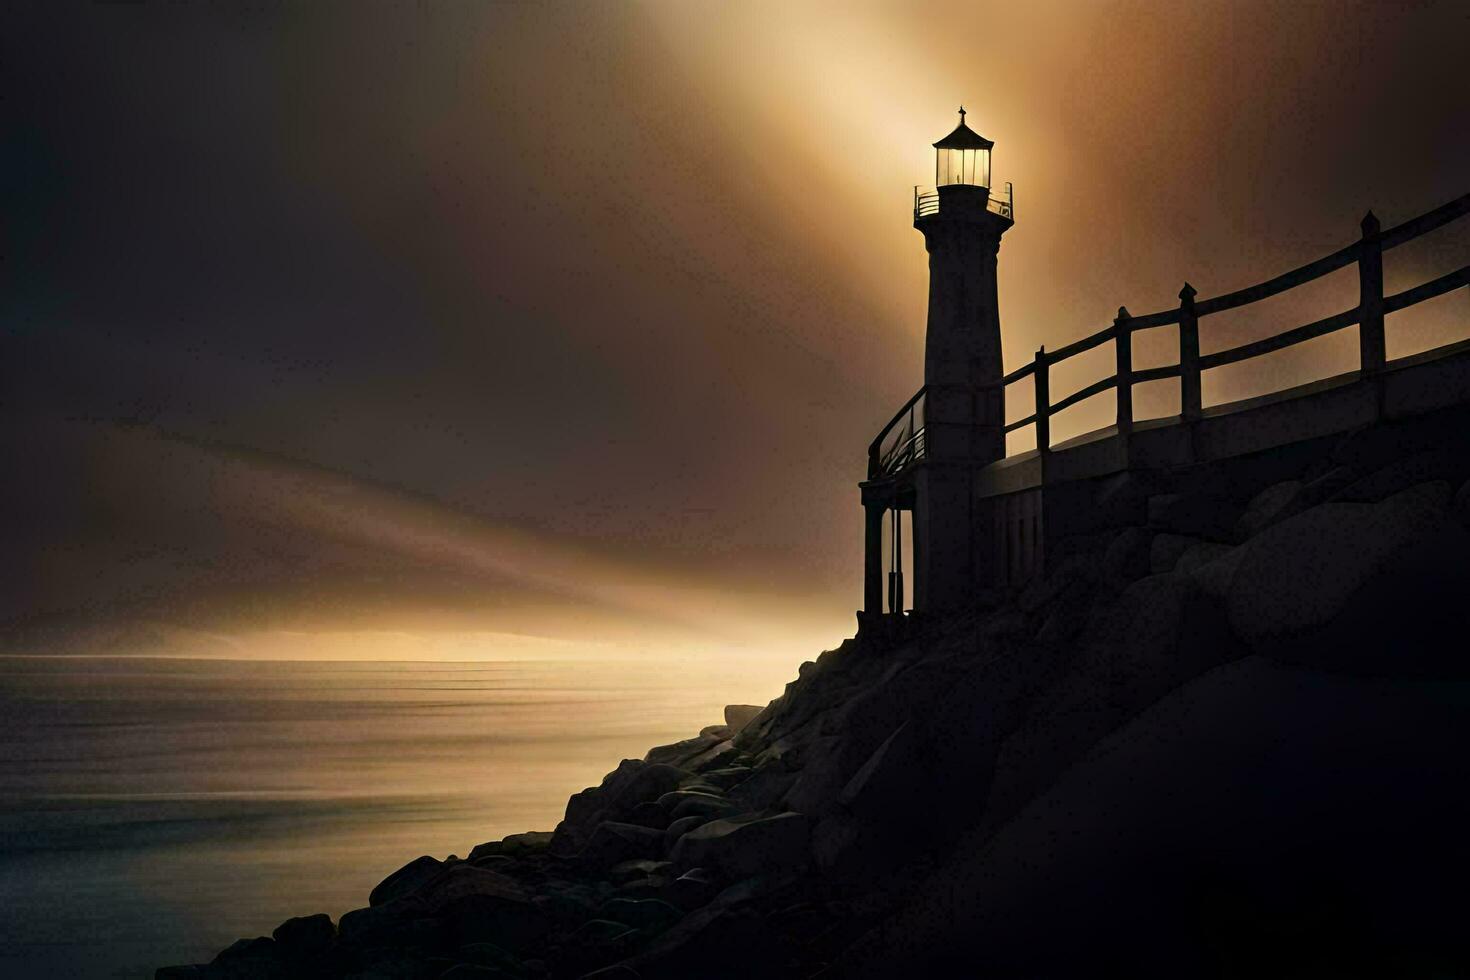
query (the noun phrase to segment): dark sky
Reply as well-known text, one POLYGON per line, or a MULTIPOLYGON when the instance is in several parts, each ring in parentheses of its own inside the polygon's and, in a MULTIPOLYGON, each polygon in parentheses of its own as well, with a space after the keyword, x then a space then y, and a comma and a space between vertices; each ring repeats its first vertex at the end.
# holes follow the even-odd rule
MULTIPOLYGON (((1348 243, 1369 206, 1390 226, 1470 190, 1470 5, 1453 3, 1138 3, 891 5, 531 3, 256 4, 7 4, 0 15, 4 220, 1 359, 10 549, 0 623, 34 645, 37 628, 128 621, 209 629, 469 626, 537 635, 633 636, 650 629, 738 631, 754 622, 836 640, 857 603, 861 523, 856 494, 868 439, 920 382, 926 263, 908 214, 912 185, 933 178, 929 143, 952 128, 957 103, 996 145, 994 176, 1015 182, 1017 222, 999 256, 1007 365, 1105 326, 1120 303, 1140 314, 1169 306, 1185 278, 1206 297, 1268 277, 1348 243)), ((1207 351, 1351 306, 1344 279, 1249 318, 1204 327, 1207 351)), ((1207 401, 1335 372, 1346 348, 1319 342, 1249 376, 1207 379, 1207 401)), ((1389 332, 1392 355, 1466 334, 1463 290, 1389 332)), ((1388 279, 1446 270, 1465 261, 1465 235, 1391 257, 1388 279)), ((1054 427, 1058 438, 1093 427, 1112 410, 1096 398, 1054 427)), ((1140 399, 1143 411, 1169 412, 1165 393, 1140 399)))

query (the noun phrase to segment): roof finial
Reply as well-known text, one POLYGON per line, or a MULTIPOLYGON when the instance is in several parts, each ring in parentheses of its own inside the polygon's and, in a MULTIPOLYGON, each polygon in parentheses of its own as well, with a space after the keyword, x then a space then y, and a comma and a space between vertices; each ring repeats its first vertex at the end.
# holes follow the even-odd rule
POLYGON ((966 110, 964 108, 962 104, 959 108, 960 121, 963 126, 964 122, 964 118, 966 114, 966 110))

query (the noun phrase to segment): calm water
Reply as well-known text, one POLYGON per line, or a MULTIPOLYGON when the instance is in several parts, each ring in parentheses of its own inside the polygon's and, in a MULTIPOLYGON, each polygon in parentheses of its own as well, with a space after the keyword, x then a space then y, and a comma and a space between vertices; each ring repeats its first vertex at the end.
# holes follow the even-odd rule
POLYGON ((523 830, 553 828, 570 793, 595 782, 618 762, 717 722, 727 701, 764 702, 779 693, 781 680, 768 667, 759 678, 739 664, 566 662, 349 663, 36 658, 0 660, 0 976, 150 977, 158 964, 204 960, 239 936, 265 934, 290 915, 360 908, 376 881, 418 854, 464 854, 476 843, 523 830))

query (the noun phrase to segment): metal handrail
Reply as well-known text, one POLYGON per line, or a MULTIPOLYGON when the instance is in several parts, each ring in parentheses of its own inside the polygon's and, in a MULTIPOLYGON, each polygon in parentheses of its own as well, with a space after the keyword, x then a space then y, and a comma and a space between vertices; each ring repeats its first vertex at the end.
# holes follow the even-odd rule
POLYGON ((896 475, 926 456, 927 445, 924 409, 927 390, 926 386, 920 388, 898 411, 869 446, 869 458, 868 477, 872 479, 896 475), (895 436, 890 443, 889 436, 895 436))
MULTIPOLYGON (((940 213, 939 189, 933 186, 914 185, 913 215, 915 220, 940 213)), ((1012 182, 1004 182, 1005 194, 1003 198, 990 188, 986 204, 987 210, 1006 218, 1014 220, 1014 196, 1012 182)))

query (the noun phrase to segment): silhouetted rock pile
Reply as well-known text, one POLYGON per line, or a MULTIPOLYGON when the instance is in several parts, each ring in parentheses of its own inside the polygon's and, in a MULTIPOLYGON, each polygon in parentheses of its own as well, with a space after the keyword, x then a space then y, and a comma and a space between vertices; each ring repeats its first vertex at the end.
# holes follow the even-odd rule
POLYGON ((241 940, 208 965, 159 970, 159 978, 284 976, 586 978, 1002 976, 1470 976, 1470 949, 1461 941, 1470 818, 1470 659, 1466 652, 1470 541, 1470 457, 1464 428, 1366 431, 1325 449, 1285 480, 1199 492, 1122 477, 1097 502, 1147 516, 1131 525, 1063 544, 1045 577, 984 611, 857 637, 803 666, 784 694, 762 710, 732 705, 723 724, 620 765, 597 786, 574 795, 555 833, 523 834, 476 847, 465 860, 420 857, 389 877, 334 929, 324 915, 287 921, 268 939, 241 940))

